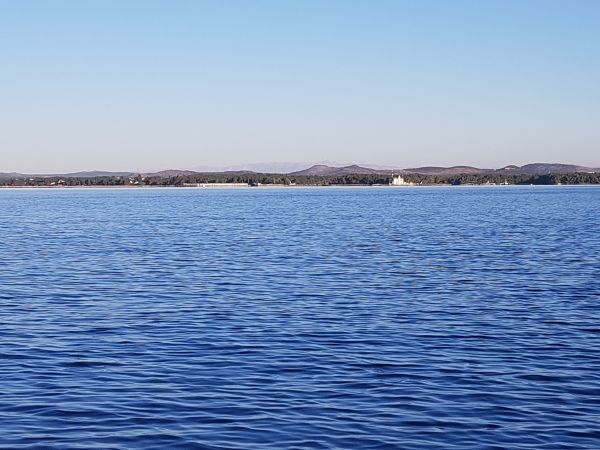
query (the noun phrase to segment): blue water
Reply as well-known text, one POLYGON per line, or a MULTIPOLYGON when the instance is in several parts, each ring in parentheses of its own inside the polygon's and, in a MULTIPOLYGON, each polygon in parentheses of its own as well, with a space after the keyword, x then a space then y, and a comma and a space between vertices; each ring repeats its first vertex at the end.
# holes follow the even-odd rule
POLYGON ((522 187, 440 188, 140 189, 0 190, 0 448, 20 448, 341 449, 502 449, 600 448, 600 187, 522 187))

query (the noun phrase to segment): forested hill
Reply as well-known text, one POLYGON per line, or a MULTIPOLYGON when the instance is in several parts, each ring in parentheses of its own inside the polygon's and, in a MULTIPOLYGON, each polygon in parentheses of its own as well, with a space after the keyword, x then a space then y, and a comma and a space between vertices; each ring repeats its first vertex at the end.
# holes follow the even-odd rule
MULTIPOLYGON (((167 172, 158 174, 121 176, 88 176, 74 177, 46 176, 13 176, 0 179, 0 186, 29 187, 118 186, 170 186, 177 187, 181 186, 214 183, 245 183, 251 186, 268 185, 326 186, 337 185, 388 185, 391 180, 391 174, 373 173, 344 173, 336 175, 319 175, 265 174, 250 172, 212 173, 172 173, 167 172)), ((585 172, 540 174, 524 174, 494 171, 485 173, 471 173, 440 175, 417 173, 410 173, 402 175, 406 182, 418 185, 479 185, 508 184, 513 185, 600 184, 600 173, 585 172)))

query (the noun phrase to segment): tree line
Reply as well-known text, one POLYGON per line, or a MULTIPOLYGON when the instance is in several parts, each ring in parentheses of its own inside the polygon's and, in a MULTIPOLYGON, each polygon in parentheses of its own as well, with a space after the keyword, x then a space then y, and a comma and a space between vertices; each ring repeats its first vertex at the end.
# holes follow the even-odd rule
MULTIPOLYGON (((331 186, 336 185, 349 186, 367 185, 389 185, 392 176, 385 174, 353 174, 324 176, 246 173, 197 173, 199 174, 168 176, 107 176, 85 177, 33 177, 11 178, 0 180, 0 186, 14 186, 45 187, 66 186, 71 187, 104 186, 184 186, 188 184, 219 183, 246 183, 252 186, 267 185, 331 186)), ((515 185, 600 184, 600 173, 583 173, 524 175, 503 175, 491 173, 475 174, 441 175, 411 174, 403 175, 405 181, 418 185, 472 185, 505 184, 515 185)))

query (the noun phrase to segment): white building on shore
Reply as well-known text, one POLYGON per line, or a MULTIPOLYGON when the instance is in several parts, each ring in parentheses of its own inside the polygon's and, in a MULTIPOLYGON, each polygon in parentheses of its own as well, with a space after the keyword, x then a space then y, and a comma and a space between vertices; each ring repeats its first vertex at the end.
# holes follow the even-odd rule
POLYGON ((410 186, 415 185, 413 184, 415 183, 406 181, 401 175, 396 175, 392 174, 392 180, 390 184, 392 186, 410 186))
POLYGON ((229 183, 225 182, 221 183, 217 182, 212 182, 214 183, 208 182, 210 183, 184 183, 183 185, 184 187, 207 188, 235 188, 248 187, 251 186, 247 183, 229 183))

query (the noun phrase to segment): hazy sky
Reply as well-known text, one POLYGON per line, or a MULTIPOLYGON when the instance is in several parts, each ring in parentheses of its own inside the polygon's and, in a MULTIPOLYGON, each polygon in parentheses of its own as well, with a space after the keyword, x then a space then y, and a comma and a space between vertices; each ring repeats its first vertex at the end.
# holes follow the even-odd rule
POLYGON ((45 172, 97 169, 114 170, 145 170, 268 162, 316 161, 327 160, 400 166, 468 164, 489 167, 532 162, 564 162, 600 166, 600 0, 402 1, 301 0, 130 1, 26 1, 0 0, 0 171, 45 172))

